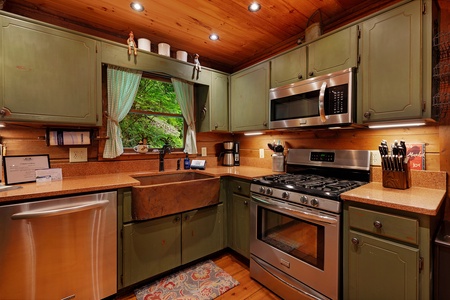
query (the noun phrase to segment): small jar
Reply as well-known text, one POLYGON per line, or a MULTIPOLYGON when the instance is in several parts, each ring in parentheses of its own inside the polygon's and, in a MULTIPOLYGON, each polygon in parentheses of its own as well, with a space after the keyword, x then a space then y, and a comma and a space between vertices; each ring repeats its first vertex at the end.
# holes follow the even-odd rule
POLYGON ((284 157, 283 153, 279 152, 276 152, 272 154, 273 165, 272 166, 272 170, 278 172, 284 172, 284 157))

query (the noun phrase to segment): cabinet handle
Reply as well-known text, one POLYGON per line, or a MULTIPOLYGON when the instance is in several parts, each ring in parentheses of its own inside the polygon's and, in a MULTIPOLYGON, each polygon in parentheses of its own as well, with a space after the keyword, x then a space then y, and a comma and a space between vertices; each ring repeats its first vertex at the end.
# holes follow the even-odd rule
POLYGON ((178 216, 176 217, 175 217, 173 222, 175 223, 180 221, 182 219, 178 216))
POLYGON ((218 124, 216 122, 214 125, 215 129, 219 128, 218 127, 218 124))
POLYGON ((310 72, 309 75, 311 78, 314 74, 314 72, 310 72))
POLYGON ((3 107, 0 109, 0 113, 1 117, 5 117, 11 115, 11 113, 10 109, 6 108, 7 107, 3 107))
POLYGON ((373 225, 374 225, 375 228, 380 229, 382 228, 382 223, 379 221, 374 221, 373 225))
POLYGON ((184 221, 188 221, 190 218, 190 216, 189 215, 185 215, 184 220, 184 221))
POLYGON ((371 115, 371 113, 372 112, 368 111, 364 113, 364 118, 369 119, 370 119, 371 115))
POLYGON ((354 237, 351 239, 352 244, 357 246, 358 244, 359 246, 359 242, 358 238, 354 237))
POLYGON ((265 127, 267 127, 267 122, 265 120, 263 123, 264 128, 265 127))
POLYGON ((248 201, 244 201, 244 205, 247 206, 248 205, 248 201))
POLYGON ((298 79, 303 79, 303 75, 299 73, 298 75, 298 79))
POLYGON ((242 189, 240 185, 238 185, 237 188, 239 190, 241 190, 242 189))

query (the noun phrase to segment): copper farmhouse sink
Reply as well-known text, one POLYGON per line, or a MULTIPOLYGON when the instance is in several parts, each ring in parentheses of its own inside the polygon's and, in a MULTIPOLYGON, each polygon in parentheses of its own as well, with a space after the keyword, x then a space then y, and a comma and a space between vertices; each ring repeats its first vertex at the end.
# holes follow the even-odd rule
POLYGON ((195 209, 218 203, 219 201, 220 179, 221 178, 194 172, 180 172, 178 173, 161 173, 144 176, 133 176, 136 180, 140 181, 141 185, 132 187, 132 215, 134 220, 145 220, 195 209))

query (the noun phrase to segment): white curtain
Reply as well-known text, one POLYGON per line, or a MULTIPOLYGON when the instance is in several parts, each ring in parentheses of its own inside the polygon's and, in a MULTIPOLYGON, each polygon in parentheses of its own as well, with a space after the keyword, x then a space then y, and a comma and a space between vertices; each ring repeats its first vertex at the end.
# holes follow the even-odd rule
POLYGON ((193 84, 191 83, 174 78, 172 78, 172 82, 176 94, 177 100, 180 105, 183 116, 188 126, 186 134, 185 145, 185 152, 192 154, 197 154, 196 135, 195 126, 194 97, 194 93, 193 84))
POLYGON ((141 71, 134 70, 108 65, 107 72, 108 113, 107 120, 107 136, 109 137, 106 142, 103 154, 103 158, 114 158, 120 156, 123 152, 123 146, 121 136, 121 131, 119 123, 128 113, 132 106, 138 89, 140 80, 142 75, 141 71))

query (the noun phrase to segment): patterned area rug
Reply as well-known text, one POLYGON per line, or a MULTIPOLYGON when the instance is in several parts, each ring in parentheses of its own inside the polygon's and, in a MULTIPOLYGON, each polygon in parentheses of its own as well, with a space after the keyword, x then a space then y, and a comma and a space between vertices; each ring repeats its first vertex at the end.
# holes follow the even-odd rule
POLYGON ((202 300, 213 299, 240 284, 234 278, 220 268, 210 260, 208 261, 200 263, 169 276, 163 278, 155 282, 134 291, 137 299, 142 300, 202 300))

